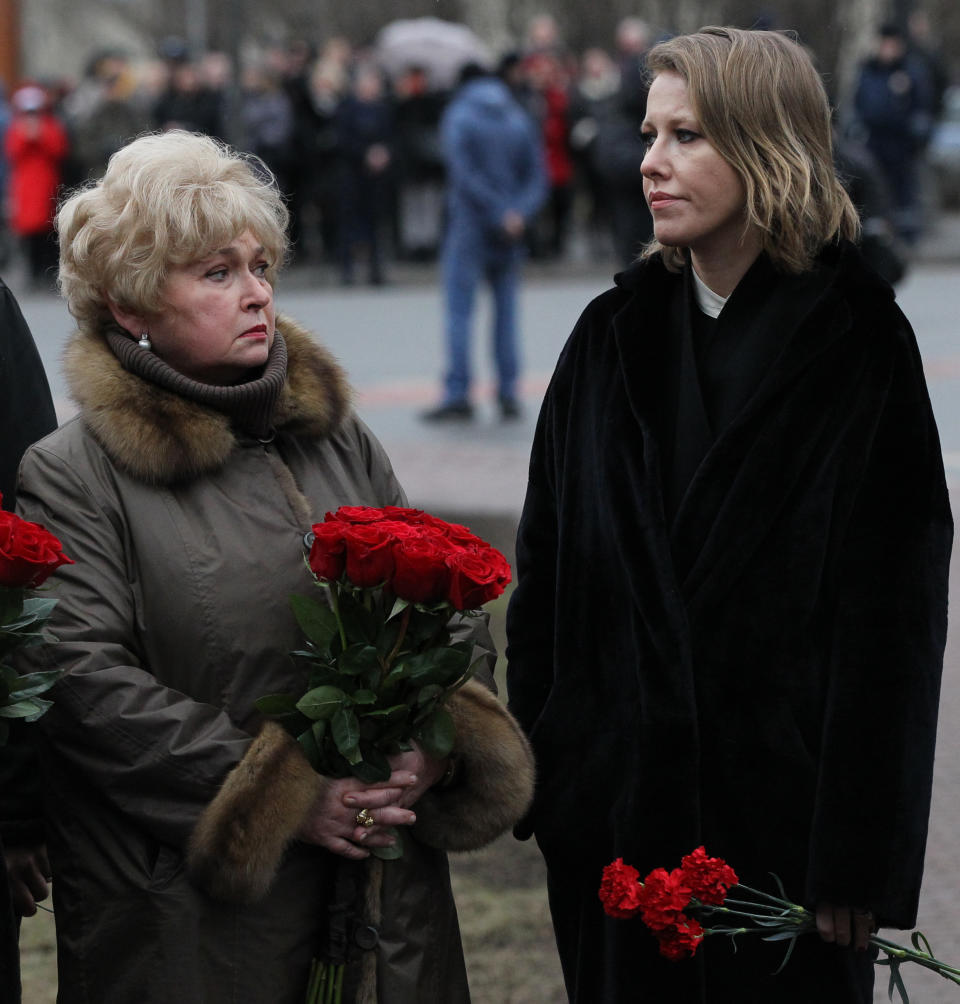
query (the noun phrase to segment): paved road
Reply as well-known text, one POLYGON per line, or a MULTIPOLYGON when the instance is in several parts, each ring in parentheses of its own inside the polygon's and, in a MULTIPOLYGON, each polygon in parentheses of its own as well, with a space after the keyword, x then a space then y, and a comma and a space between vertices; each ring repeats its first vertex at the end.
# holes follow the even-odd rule
MULTIPOLYGON (((478 322, 476 352, 480 414, 470 426, 426 427, 415 414, 435 401, 440 369, 440 301, 429 269, 383 289, 341 289, 300 272, 278 291, 278 306, 319 334, 347 367, 358 393, 358 410, 385 444, 413 503, 446 514, 491 522, 501 543, 507 542, 524 497, 527 456, 538 406, 560 347, 585 303, 609 284, 609 273, 579 271, 574 274, 535 272, 523 292, 522 306, 526 376, 523 394, 525 415, 518 423, 502 424, 492 411, 485 300, 478 322)), ((960 966, 960 669, 960 631, 954 621, 948 646, 927 870, 919 921, 939 957, 960 966)), ((916 268, 898 292, 901 305, 917 331, 954 498, 960 498, 960 257, 960 239, 916 268)), ((57 297, 23 293, 13 284, 47 365, 61 418, 71 413, 59 367, 60 350, 73 324, 57 297)), ((960 1002, 960 988, 910 967, 904 971, 913 1004, 960 1002)), ((864 783, 883 785, 883 764, 864 765, 864 783)), ((960 562, 954 561, 953 596, 960 596, 960 562)), ((885 987, 880 985, 875 1000, 886 1000, 885 987)))

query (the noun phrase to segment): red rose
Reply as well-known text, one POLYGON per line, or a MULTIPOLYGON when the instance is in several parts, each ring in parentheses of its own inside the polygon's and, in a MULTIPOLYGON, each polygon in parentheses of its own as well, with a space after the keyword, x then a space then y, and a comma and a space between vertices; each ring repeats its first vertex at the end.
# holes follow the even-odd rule
POLYGON ((678 916, 688 907, 692 894, 690 887, 685 882, 681 869, 675 869, 669 873, 663 868, 656 868, 644 879, 640 899, 640 904, 643 922, 653 931, 666 930, 675 924, 678 916))
POLYGON ((675 924, 657 935, 660 954, 672 961, 678 961, 693 956, 705 936, 702 927, 697 920, 681 914, 675 924))
POLYGON ((446 558, 450 574, 449 599, 454 608, 461 611, 476 609, 500 595, 510 580, 509 566, 501 554, 491 547, 481 550, 457 549, 446 558))
POLYGON ((430 527, 443 533, 443 535, 453 542, 466 548, 475 547, 489 547, 488 544, 463 525, 449 522, 425 512, 421 517, 420 521, 422 525, 430 527))
POLYGON ((312 528, 314 536, 308 561, 312 571, 319 580, 337 581, 344 572, 346 553, 344 537, 346 524, 336 521, 314 524, 312 528))
POLYGON ((624 863, 621 857, 603 868, 602 878, 599 894, 604 910, 609 916, 619 919, 628 919, 636 915, 640 907, 639 893, 642 888, 639 881, 639 872, 631 866, 624 863))
POLYGON ((446 560, 450 552, 450 543, 439 534, 427 532, 417 536, 398 540, 393 547, 394 569, 391 587, 396 596, 413 603, 437 603, 447 598, 450 575, 446 560))
POLYGON ((39 586, 60 566, 74 562, 63 553, 60 541, 41 525, 24 520, 15 514, 0 510, 0 585, 17 588, 33 588, 39 586))
POLYGON ((341 506, 333 513, 327 512, 324 519, 328 522, 335 521, 356 524, 364 524, 378 522, 383 519, 382 509, 365 506, 341 506))
POLYGON ((424 534, 424 528, 414 523, 391 519, 385 519, 373 524, 366 525, 374 526, 395 541, 421 538, 424 534))
POLYGON ((361 588, 370 588, 381 585, 392 577, 393 569, 393 538, 376 523, 367 524, 346 524, 344 532, 346 551, 345 573, 352 584, 361 588))
POLYGON ((686 884, 690 886, 693 896, 702 903, 721 906, 730 887, 737 885, 739 880, 733 868, 720 858, 709 857, 702 845, 681 860, 681 869, 686 884))
POLYGON ((412 524, 420 524, 425 513, 421 510, 407 507, 386 506, 381 509, 384 519, 404 522, 412 524))

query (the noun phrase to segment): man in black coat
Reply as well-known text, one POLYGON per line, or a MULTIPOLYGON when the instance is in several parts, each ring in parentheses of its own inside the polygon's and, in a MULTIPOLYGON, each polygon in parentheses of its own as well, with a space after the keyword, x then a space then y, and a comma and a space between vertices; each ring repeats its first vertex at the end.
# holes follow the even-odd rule
MULTIPOLYGON (((44 848, 39 793, 35 788, 37 766, 20 730, 13 727, 7 746, 0 746, 0 938, 0 1000, 14 1004, 20 1000, 18 916, 35 913, 35 900, 46 898, 45 879, 49 872, 44 848), (4 856, 4 841, 10 846, 9 861, 4 856), (10 882, 5 878, 10 865, 10 882)), ((10 289, 0 279, 0 406, 2 410, 0 449, 0 490, 4 509, 14 510, 17 469, 27 447, 57 427, 56 413, 44 369, 30 330, 10 289)))

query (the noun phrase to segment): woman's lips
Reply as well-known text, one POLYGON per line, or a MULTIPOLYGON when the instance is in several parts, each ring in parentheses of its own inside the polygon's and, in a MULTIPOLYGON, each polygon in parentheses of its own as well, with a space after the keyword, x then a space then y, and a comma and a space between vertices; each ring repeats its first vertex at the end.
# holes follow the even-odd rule
POLYGON ((680 199, 667 193, 657 192, 652 192, 649 198, 649 203, 651 210, 663 209, 678 203, 680 199))

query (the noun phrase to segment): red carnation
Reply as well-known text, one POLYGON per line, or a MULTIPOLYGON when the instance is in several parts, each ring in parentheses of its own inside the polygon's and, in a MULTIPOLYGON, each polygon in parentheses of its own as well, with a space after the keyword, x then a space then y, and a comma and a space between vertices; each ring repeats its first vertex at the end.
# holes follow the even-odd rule
POLYGON ((27 521, 12 513, 0 509, 0 585, 15 588, 34 588, 39 586, 60 566, 74 562, 63 553, 61 542, 41 525, 27 521))
POLYGON ((738 884, 739 879, 733 868, 722 859, 707 856, 704 846, 701 846, 681 859, 681 869, 685 882, 690 886, 693 896, 702 903, 720 906, 724 902, 729 888, 738 884))
POLYGON ((681 914, 674 925, 657 934, 660 954, 672 961, 679 961, 693 956, 705 936, 702 926, 696 919, 681 914))
POLYGON ((668 929, 676 923, 678 918, 689 905, 692 893, 691 888, 685 883, 683 874, 679 868, 668 873, 663 867, 654 870, 644 879, 640 900, 643 921, 651 930, 659 931, 668 929))
POLYGON ((604 910, 609 916, 619 919, 628 919, 636 915, 640 907, 640 892, 642 888, 639 881, 639 872, 631 866, 624 863, 621 857, 603 868, 602 879, 599 894, 604 910))

